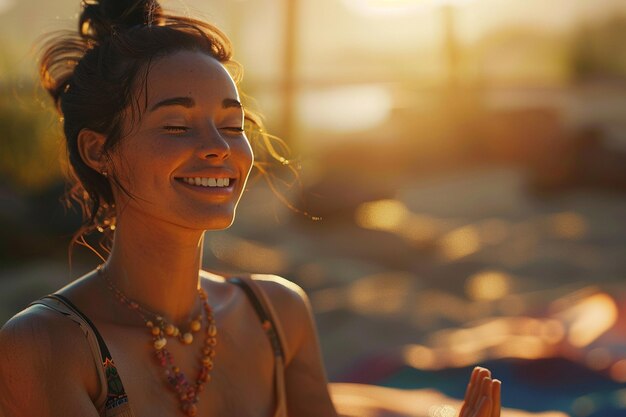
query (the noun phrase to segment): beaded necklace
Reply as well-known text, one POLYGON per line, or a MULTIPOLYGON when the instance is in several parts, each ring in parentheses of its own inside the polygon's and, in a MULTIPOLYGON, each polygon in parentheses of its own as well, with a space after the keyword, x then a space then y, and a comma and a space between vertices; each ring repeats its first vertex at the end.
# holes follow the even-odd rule
POLYGON ((190 384, 183 372, 174 364, 172 355, 166 348, 167 341, 166 337, 176 337, 182 343, 189 346, 193 341, 193 334, 199 331, 202 326, 202 314, 198 315, 195 319, 191 321, 186 332, 181 332, 179 327, 167 322, 163 317, 150 311, 129 298, 115 286, 103 271, 102 264, 97 268, 98 274, 106 279, 107 285, 119 302, 137 313, 144 322, 153 339, 153 346, 157 362, 165 369, 164 373, 168 386, 175 392, 182 411, 189 417, 194 417, 197 413, 197 403, 204 384, 211 379, 210 372, 213 367, 213 362, 215 355, 215 347, 217 343, 217 327, 214 320, 212 310, 208 303, 206 292, 199 286, 198 291, 207 318, 206 335, 200 362, 200 368, 194 384, 190 384))

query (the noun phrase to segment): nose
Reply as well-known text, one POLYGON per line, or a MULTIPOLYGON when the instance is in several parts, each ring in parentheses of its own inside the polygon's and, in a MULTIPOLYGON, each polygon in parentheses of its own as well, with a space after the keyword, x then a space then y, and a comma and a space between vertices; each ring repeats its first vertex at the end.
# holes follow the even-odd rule
POLYGON ((198 155, 203 159, 211 159, 220 160, 227 159, 231 153, 231 148, 227 140, 222 135, 219 130, 212 123, 202 135, 198 149, 198 155))

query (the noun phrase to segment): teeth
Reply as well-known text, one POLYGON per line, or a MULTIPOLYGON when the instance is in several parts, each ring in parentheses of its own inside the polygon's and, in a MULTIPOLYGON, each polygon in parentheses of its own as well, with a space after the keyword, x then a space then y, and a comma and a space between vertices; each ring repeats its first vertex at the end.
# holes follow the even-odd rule
POLYGON ((205 178, 199 177, 186 177, 181 179, 186 183, 191 185, 207 187, 228 187, 230 182, 228 178, 209 178, 203 177, 205 178))

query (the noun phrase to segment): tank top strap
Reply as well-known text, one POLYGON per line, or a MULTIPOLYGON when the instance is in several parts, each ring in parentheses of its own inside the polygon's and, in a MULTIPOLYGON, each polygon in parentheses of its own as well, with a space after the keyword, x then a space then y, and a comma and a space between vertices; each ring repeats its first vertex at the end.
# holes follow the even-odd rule
POLYGON ((284 333, 281 326, 280 321, 268 297, 259 284, 254 281, 251 277, 245 276, 227 277, 229 282, 241 287, 244 291, 255 310, 268 337, 273 347, 275 359, 275 373, 276 405, 274 417, 287 417, 287 411, 285 381, 285 376, 284 376, 286 356, 284 333))
POLYGON ((30 305, 41 304, 64 315, 79 325, 89 344, 99 377, 100 393, 93 403, 102 417, 134 417, 120 377, 118 373, 109 350, 104 340, 91 320, 84 314, 67 298, 59 294, 49 294, 29 304, 30 305))

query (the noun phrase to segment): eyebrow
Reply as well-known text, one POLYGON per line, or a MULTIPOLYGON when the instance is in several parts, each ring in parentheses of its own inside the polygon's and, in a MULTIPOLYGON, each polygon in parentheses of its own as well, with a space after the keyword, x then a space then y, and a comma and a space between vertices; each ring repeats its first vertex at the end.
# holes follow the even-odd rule
MULTIPOLYGON (((154 112, 156 110, 161 107, 170 106, 182 106, 186 108, 193 108, 196 104, 194 99, 190 97, 172 97, 160 101, 155 104, 150 108, 150 112, 154 112)), ((222 109, 233 108, 243 108, 242 104, 238 100, 230 98, 227 98, 222 101, 222 109)))
POLYGON ((156 110, 161 107, 170 106, 182 106, 187 108, 191 108, 195 106, 195 102, 192 98, 188 97, 171 97, 173 98, 168 98, 160 101, 155 104, 150 108, 150 112, 154 112, 156 110))
POLYGON ((238 100, 230 98, 227 98, 222 101, 222 108, 225 109, 233 107, 240 108, 242 108, 243 107, 241 103, 238 100))

